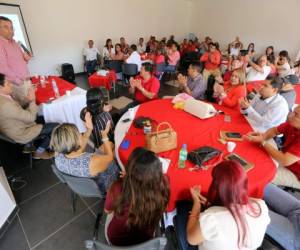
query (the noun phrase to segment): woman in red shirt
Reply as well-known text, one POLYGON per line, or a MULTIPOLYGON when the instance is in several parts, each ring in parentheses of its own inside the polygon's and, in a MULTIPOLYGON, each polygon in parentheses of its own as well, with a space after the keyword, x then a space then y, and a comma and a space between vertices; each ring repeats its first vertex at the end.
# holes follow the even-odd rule
POLYGON ((216 82, 214 86, 214 96, 217 100, 220 105, 223 105, 232 108, 238 108, 239 100, 241 97, 245 97, 246 95, 245 78, 245 73, 243 69, 237 69, 233 71, 231 75, 230 80, 223 83, 223 79, 220 77, 216 77, 216 82))
POLYGON ((126 246, 138 244, 153 238, 155 229, 167 206, 170 194, 168 179, 163 175, 160 161, 154 153, 143 148, 139 147, 134 149, 128 160, 126 167, 127 173, 123 179, 114 183, 108 192, 105 203, 105 211, 107 214, 105 229, 105 234, 109 244, 121 246, 126 246))

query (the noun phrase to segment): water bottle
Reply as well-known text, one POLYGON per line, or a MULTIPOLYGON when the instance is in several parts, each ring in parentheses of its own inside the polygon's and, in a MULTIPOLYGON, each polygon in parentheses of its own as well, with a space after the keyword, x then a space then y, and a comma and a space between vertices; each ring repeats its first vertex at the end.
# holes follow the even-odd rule
POLYGON ((55 94, 55 97, 58 98, 60 96, 58 87, 57 86, 55 79, 52 79, 52 87, 55 94))
POLYGON ((179 153, 179 163, 178 161, 179 168, 185 168, 185 163, 187 159, 188 152, 187 151, 187 144, 183 144, 181 149, 179 153))

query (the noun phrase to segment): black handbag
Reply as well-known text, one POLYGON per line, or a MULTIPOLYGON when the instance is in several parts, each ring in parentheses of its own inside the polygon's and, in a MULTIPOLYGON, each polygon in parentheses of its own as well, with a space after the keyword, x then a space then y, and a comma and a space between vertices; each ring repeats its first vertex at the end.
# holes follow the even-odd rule
POLYGON ((188 153, 188 155, 187 159, 192 162, 197 166, 199 167, 203 167, 204 163, 205 163, 214 158, 217 156, 220 156, 222 152, 219 150, 212 147, 207 146, 203 146, 188 153))

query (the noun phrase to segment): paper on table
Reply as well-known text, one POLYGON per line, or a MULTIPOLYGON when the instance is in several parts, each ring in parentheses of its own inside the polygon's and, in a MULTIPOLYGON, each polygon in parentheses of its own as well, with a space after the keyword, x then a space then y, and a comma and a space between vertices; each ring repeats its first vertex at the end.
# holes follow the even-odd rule
POLYGON ((171 160, 166 158, 159 157, 160 162, 161 160, 162 165, 162 169, 164 174, 167 173, 169 165, 170 165, 171 160))

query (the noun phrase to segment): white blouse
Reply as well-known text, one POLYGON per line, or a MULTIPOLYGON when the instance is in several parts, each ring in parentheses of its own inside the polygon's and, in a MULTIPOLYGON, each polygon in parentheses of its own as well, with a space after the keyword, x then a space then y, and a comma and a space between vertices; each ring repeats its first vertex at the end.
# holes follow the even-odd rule
MULTIPOLYGON (((215 206, 209 208, 200 214, 200 224, 201 230, 204 240, 200 246, 199 244, 199 250, 215 250, 219 249, 226 250, 239 250, 238 245, 238 230, 237 225, 234 219, 229 210, 224 207, 215 206)), ((268 213, 268 209, 264 201, 262 200, 255 199, 261 208, 261 212, 260 216, 256 218, 246 214, 246 219, 248 227, 248 238, 247 245, 240 249, 247 250, 256 249, 261 246, 265 233, 267 226, 270 222, 269 214, 268 213)))

